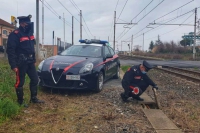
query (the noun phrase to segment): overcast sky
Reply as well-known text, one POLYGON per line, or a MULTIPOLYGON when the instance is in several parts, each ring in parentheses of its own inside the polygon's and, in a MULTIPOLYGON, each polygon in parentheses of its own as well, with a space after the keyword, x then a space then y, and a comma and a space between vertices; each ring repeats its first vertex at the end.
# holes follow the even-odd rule
MULTIPOLYGON (((114 12, 116 9, 116 17, 117 23, 130 23, 132 19, 132 23, 137 23, 136 25, 132 25, 126 26, 122 24, 116 24, 116 49, 121 50, 121 41, 131 41, 131 35, 134 35, 133 43, 133 47, 136 45, 140 45, 142 50, 143 42, 143 32, 144 34, 144 49, 147 50, 149 46, 151 40, 155 42, 158 38, 158 35, 160 35, 160 40, 164 42, 172 40, 176 42, 182 40, 181 36, 190 32, 194 32, 194 26, 164 25, 166 26, 150 25, 147 27, 157 27, 153 29, 151 28, 145 28, 148 24, 154 22, 158 23, 179 24, 194 24, 194 19, 195 17, 194 12, 187 13, 195 8, 200 6, 200 0, 44 0, 44 44, 52 44, 52 31, 55 31, 55 36, 60 37, 63 41, 64 39, 63 21, 55 14, 57 14, 62 17, 64 12, 64 17, 66 21, 65 26, 65 41, 71 43, 72 41, 72 14, 74 17, 74 43, 79 45, 80 33, 80 20, 79 11, 82 10, 83 19, 83 26, 82 39, 92 39, 94 38, 104 40, 109 40, 112 47, 113 43, 114 37, 114 22, 113 24, 114 16, 114 12), (178 8, 187 3, 188 4, 177 10, 163 17, 162 16, 178 8), (177 17, 178 18, 171 21, 170 20, 177 17), (52 12, 48 9, 54 10, 52 12), (148 32, 148 30, 152 30, 148 32), (160 19, 157 18, 161 17, 160 19)), ((11 23, 10 16, 26 16, 31 13, 32 17, 31 21, 36 22, 36 0, 0 0, 0 18, 11 23)), ((42 1, 39 2, 40 6, 39 8, 40 16, 39 15, 40 22, 40 42, 42 42, 42 1)), ((122 50, 128 50, 127 42, 122 42, 122 50)), ((197 8, 197 18, 200 19, 200 8, 197 8)))

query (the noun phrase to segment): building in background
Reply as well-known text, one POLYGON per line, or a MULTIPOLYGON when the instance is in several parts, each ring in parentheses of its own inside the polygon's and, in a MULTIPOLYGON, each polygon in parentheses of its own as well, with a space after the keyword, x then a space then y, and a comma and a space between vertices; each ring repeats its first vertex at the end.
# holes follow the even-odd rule
POLYGON ((6 47, 8 36, 14 29, 15 31, 15 26, 11 24, 0 18, 0 46, 2 46, 6 47))

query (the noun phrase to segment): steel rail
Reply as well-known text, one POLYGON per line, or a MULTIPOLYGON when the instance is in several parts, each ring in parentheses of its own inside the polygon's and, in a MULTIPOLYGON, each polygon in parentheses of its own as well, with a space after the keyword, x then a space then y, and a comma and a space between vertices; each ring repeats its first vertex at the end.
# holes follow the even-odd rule
POLYGON ((155 69, 161 70, 168 73, 173 74, 182 78, 186 79, 190 81, 194 81, 199 83, 200 82, 200 78, 193 77, 191 76, 180 73, 169 70, 168 70, 164 68, 160 68, 156 67, 155 69))

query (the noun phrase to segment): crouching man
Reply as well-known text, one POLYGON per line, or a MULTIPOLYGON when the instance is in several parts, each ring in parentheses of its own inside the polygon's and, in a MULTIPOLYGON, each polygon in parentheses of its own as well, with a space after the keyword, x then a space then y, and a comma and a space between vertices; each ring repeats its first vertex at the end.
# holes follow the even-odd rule
POLYGON ((140 98, 140 96, 147 88, 150 85, 154 88, 158 89, 157 85, 150 79, 146 73, 151 69, 154 67, 147 62, 144 59, 143 64, 138 64, 140 65, 133 66, 127 70, 123 77, 122 82, 122 86, 124 89, 124 93, 121 93, 121 97, 124 102, 128 102, 128 98, 131 97, 139 101, 143 101, 145 99, 140 98))

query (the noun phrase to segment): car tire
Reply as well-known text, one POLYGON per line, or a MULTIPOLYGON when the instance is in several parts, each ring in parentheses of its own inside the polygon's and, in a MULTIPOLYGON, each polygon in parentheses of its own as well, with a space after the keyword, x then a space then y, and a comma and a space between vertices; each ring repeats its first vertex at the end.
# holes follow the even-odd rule
POLYGON ((119 79, 120 75, 120 67, 118 65, 117 70, 117 71, 113 78, 115 79, 119 79))
POLYGON ((100 71, 98 76, 96 90, 95 88, 95 92, 99 92, 103 89, 104 77, 103 73, 104 72, 100 71))

